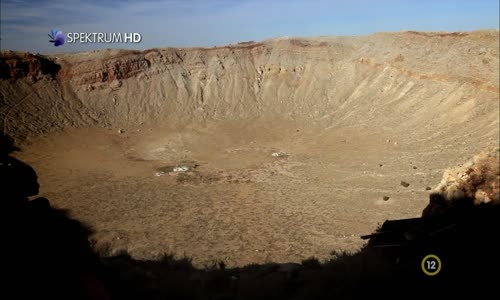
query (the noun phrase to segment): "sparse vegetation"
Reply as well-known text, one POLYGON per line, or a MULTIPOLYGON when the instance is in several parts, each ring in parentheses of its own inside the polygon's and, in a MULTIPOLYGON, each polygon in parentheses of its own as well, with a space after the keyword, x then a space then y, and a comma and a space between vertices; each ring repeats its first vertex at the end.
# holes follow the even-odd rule
MULTIPOLYGON (((36 181, 36 174, 32 172, 17 172, 16 184, 1 189, 3 195, 19 204, 4 206, 7 210, 1 219, 6 223, 3 236, 7 251, 8 263, 2 268, 8 289, 2 293, 14 293, 21 299, 34 296, 55 299, 285 299, 356 299, 364 297, 383 297, 387 299, 400 299, 401 295, 411 293, 412 297, 423 298, 432 290, 432 296, 458 297, 465 291, 474 291, 476 296, 489 295, 495 288, 496 273, 500 264, 498 253, 500 249, 497 239, 500 217, 500 206, 472 206, 468 211, 457 214, 452 211, 436 216, 384 224, 372 235, 369 243, 360 252, 331 251, 331 259, 322 263, 314 257, 303 260, 301 264, 254 264, 237 268, 228 268, 223 261, 216 260, 202 268, 194 267, 189 257, 176 258, 173 254, 165 254, 157 260, 136 260, 124 253, 109 257, 96 255, 89 240, 92 229, 69 217, 67 211, 53 208, 47 199, 43 198, 28 201, 23 191, 25 185, 36 181), (437 254, 442 258, 443 270, 434 278, 425 276, 420 268, 421 258, 430 253, 437 254), (472 254, 475 259, 463 260, 472 254), (29 288, 24 287, 25 282, 30 284, 29 288), (482 277, 476 274, 491 274, 482 277)), ((6 167, 5 161, 12 158, 8 154, 14 150, 10 139, 0 139, 1 150, 0 183, 5 183, 19 165, 6 167)), ((484 168, 483 162, 491 163, 490 156, 482 154, 474 161, 483 178, 490 178, 486 171, 496 175, 496 169, 484 168)))

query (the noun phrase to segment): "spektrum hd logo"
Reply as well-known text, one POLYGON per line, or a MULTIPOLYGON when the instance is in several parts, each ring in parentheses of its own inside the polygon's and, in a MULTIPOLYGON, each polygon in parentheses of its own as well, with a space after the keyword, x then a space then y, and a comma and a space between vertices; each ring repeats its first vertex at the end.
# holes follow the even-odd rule
POLYGON ((56 45, 56 47, 64 44, 65 40, 65 36, 64 36, 63 32, 57 29, 52 29, 50 35, 49 33, 50 41, 52 44, 53 42, 55 47, 56 45))
POLYGON ((49 35, 50 39, 49 41, 57 47, 65 44, 82 43, 80 44, 91 43, 107 43, 105 44, 114 43, 140 43, 142 39, 142 34, 135 32, 70 32, 65 35, 61 30, 57 29, 52 29, 49 35))

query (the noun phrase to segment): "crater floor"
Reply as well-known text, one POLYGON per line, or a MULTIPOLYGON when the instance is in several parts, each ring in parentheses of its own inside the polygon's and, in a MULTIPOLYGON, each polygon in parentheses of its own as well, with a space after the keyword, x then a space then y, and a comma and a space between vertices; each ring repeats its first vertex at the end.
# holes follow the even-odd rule
POLYGON ((386 219, 417 217, 428 202, 426 187, 434 187, 451 160, 460 162, 468 153, 428 141, 419 145, 401 139, 374 134, 357 128, 335 129, 308 128, 284 122, 270 124, 214 123, 204 128, 189 128, 179 129, 138 127, 120 132, 116 129, 72 129, 31 140, 31 145, 19 153, 19 157, 32 165, 38 173, 42 195, 47 197, 57 206, 70 209, 72 215, 94 227, 96 246, 102 253, 113 254, 125 251, 137 258, 155 258, 165 252, 192 257, 196 266, 222 260, 229 266, 240 266, 252 263, 300 261, 311 256, 327 258, 332 250, 356 251, 362 244, 361 235, 371 232, 386 219), (167 172, 175 165, 190 164, 189 172, 167 172), (163 176, 155 176, 159 167, 166 171, 163 176), (400 181, 410 183, 405 188, 400 181))

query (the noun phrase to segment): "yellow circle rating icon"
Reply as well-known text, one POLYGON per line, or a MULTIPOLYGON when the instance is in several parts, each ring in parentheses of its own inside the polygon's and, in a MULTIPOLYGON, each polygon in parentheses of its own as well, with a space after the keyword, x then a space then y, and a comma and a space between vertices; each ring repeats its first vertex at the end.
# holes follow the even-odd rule
POLYGON ((441 270, 442 264, 440 259, 437 255, 431 254, 429 254, 422 259, 421 266, 422 270, 426 275, 430 276, 434 276, 438 274, 441 270))

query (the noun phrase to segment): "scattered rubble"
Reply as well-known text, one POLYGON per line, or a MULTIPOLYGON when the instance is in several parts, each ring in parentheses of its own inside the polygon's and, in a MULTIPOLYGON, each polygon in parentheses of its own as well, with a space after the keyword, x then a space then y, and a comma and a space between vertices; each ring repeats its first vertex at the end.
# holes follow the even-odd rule
POLYGON ((431 200, 428 206, 424 211, 424 215, 430 215, 444 211, 448 208, 457 205, 482 205, 486 204, 491 205, 500 205, 500 148, 494 147, 483 151, 474 157, 468 162, 461 166, 445 170, 441 181, 431 194, 431 200))
POLYGON ((406 187, 410 186, 410 184, 404 181, 401 181, 400 185, 401 183, 401 186, 406 187))
POLYGON ((116 89, 121 87, 122 86, 122 82, 119 80, 115 80, 117 79, 113 80, 110 84, 110 86, 112 89, 116 89))

